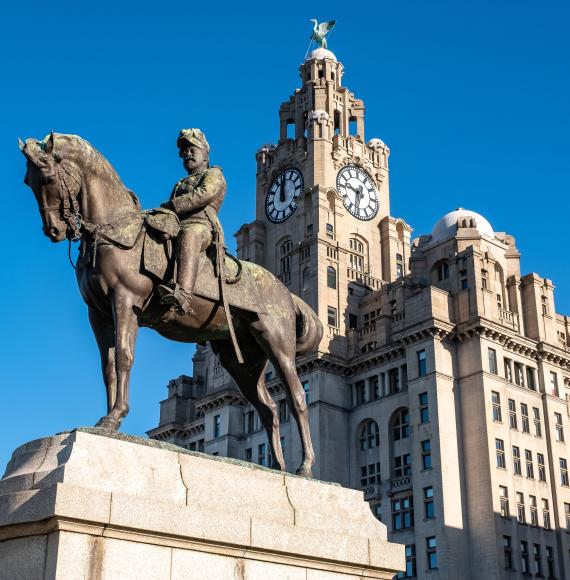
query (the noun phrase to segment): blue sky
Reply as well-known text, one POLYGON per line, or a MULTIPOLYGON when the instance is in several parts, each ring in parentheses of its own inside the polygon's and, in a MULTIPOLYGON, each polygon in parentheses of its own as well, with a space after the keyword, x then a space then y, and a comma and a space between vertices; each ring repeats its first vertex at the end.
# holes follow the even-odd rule
MULTIPOLYGON (((278 107, 298 85, 298 68, 308 47, 309 18, 338 19, 329 46, 345 66, 345 84, 366 103, 366 138, 381 137, 390 147, 392 214, 407 219, 416 234, 429 233, 439 216, 461 205, 485 214, 496 230, 513 234, 523 255, 523 272, 535 271, 555 281, 558 312, 570 313, 570 273, 566 261, 567 222, 570 206, 570 76, 569 3, 485 0, 473 2, 411 0, 359 3, 346 12, 346 2, 227 3, 151 2, 30 2, 5 4, 0 29, 1 78, 0 105, 0 158, 2 162, 3 229, 1 302, 4 306, 0 374, 0 463, 3 467, 13 449, 23 442, 80 425, 92 425, 104 412, 105 402, 96 346, 63 244, 53 245, 44 236, 32 192, 22 184, 25 163, 17 147, 17 137, 42 137, 50 130, 80 134, 106 155, 146 207, 157 205, 169 195, 172 185, 183 174, 174 144, 180 127, 201 126, 211 142, 213 162, 224 167, 229 191, 220 215, 229 240, 241 224, 254 218, 255 150, 278 137, 278 107)), ((145 329, 140 334, 131 385, 131 411, 123 430, 140 435, 158 422, 159 406, 169 379, 191 371, 192 347, 168 342, 145 329)))

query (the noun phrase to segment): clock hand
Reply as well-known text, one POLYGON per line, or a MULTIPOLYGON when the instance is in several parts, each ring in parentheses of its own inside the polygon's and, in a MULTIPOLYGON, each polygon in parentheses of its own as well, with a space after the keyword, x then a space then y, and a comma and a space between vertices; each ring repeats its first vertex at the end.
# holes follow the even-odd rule
POLYGON ((280 187, 280 193, 279 198, 281 203, 285 202, 285 191, 284 187, 285 177, 283 176, 281 180, 280 187))

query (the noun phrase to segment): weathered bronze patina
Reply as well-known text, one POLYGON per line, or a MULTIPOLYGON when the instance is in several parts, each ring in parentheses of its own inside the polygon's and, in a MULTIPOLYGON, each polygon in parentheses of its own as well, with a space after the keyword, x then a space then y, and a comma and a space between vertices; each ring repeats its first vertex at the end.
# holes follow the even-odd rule
POLYGON ((110 163, 86 141, 76 135, 52 134, 41 141, 30 139, 19 145, 27 160, 26 184, 33 190, 40 211, 45 235, 55 242, 76 239, 81 241, 77 270, 79 288, 88 308, 91 325, 100 350, 103 374, 107 392, 107 413, 96 425, 116 431, 129 409, 129 377, 133 362, 138 326, 148 326, 169 339, 184 342, 209 342, 247 400, 255 407, 266 430, 272 451, 273 468, 285 469, 279 434, 279 421, 274 402, 265 385, 264 368, 269 359, 281 379, 298 426, 303 448, 303 459, 297 473, 310 477, 314 460, 305 395, 296 372, 295 355, 316 349, 322 335, 322 325, 310 307, 286 288, 276 277, 259 266, 225 255, 221 233, 200 231, 188 244, 184 240, 178 254, 181 261, 188 260, 175 272, 175 253, 171 238, 177 234, 181 219, 183 233, 189 216, 203 214, 211 228, 218 219, 206 210, 212 198, 205 195, 198 201, 202 179, 213 172, 218 185, 212 188, 220 201, 226 186, 221 171, 202 166, 189 167, 201 155, 207 164, 204 141, 196 144, 196 155, 188 149, 201 133, 181 134, 179 149, 189 176, 177 184, 170 202, 162 209, 143 212, 134 193, 126 188, 110 163), (179 305, 163 304, 157 288, 166 285, 165 296, 174 294, 173 278, 192 298, 179 305), (238 346, 237 352, 232 342, 230 330, 232 319, 238 346), (217 242, 207 250, 211 238, 217 242), (240 349, 245 362, 239 363, 240 349), (223 307, 224 294, 229 308, 223 307), (194 172, 204 172, 200 178, 194 172))

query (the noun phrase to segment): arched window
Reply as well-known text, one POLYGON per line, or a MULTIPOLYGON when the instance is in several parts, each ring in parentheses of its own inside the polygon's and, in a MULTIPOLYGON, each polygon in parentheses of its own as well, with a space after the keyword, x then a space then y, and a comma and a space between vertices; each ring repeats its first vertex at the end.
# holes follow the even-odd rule
POLYGON ((392 430, 393 440, 395 441, 408 438, 410 434, 409 417, 409 412, 407 408, 403 408, 398 411, 394 417, 392 423, 392 430))
POLYGON ((362 427, 360 433, 360 449, 364 451, 365 450, 374 448, 379 446, 379 428, 377 423, 373 420, 368 420, 362 427))
POLYGON ((364 242, 356 238, 349 238, 349 248, 350 250, 348 258, 349 258, 349 268, 350 268, 359 272, 364 272, 367 261, 366 256, 366 248, 364 242))
POLYGON ((329 266, 327 268, 327 286, 332 289, 336 289, 337 287, 337 279, 335 267, 329 266))
POLYGON ((449 265, 447 260, 443 259, 435 263, 431 270, 432 278, 432 282, 435 283, 440 282, 449 278, 449 265))

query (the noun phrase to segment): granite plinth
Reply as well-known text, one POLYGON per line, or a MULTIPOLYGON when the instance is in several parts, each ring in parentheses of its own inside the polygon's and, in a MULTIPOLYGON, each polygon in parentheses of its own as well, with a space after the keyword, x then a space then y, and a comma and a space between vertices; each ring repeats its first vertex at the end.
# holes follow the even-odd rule
POLYGON ((403 546, 387 542, 385 527, 374 518, 361 493, 332 484, 285 474, 236 460, 213 457, 166 444, 95 429, 80 429, 27 443, 15 450, 0 484, 0 580, 103 579, 221 579, 242 580, 390 578, 404 566, 403 546))

